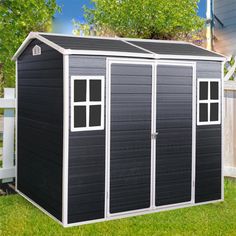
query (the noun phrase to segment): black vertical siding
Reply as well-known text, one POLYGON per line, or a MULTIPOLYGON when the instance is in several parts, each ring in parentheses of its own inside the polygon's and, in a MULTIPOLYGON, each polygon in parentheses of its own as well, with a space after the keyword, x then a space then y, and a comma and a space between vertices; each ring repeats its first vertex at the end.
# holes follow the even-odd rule
POLYGON ((152 105, 151 101, 152 97, 152 66, 148 65, 112 64, 111 71, 111 131, 110 164, 110 212, 114 213, 145 208, 150 207, 150 182, 151 148, 151 109, 152 105))
MULTIPOLYGON (((221 161, 222 156, 221 149, 221 125, 205 125, 203 126, 197 126, 196 131, 196 186, 195 201, 200 202, 221 199, 221 161)), ((221 62, 197 62, 197 78, 212 78, 221 80, 221 62)))
POLYGON ((156 141, 156 206, 185 202, 192 200, 191 199, 191 185, 192 163, 192 76, 193 74, 192 67, 177 66, 169 65, 159 65, 157 68, 157 113, 156 124, 158 135, 156 141))
POLYGON ((63 128, 63 58, 61 54, 41 42, 37 40, 33 40, 18 59, 18 120, 17 124, 18 134, 18 144, 17 146, 18 154, 17 177, 18 189, 58 219, 61 220, 62 216, 62 162, 63 128), (38 56, 32 56, 32 49, 36 44, 42 47, 42 55, 38 56))
MULTIPOLYGON (((104 217, 105 175, 105 128, 104 130, 92 131, 83 131, 69 132, 69 167, 68 212, 68 219, 69 223, 72 223, 100 218, 104 217)), ((69 72, 70 76, 87 75, 91 75, 106 76, 106 59, 101 57, 77 56, 70 56, 69 62, 70 68, 69 72)))

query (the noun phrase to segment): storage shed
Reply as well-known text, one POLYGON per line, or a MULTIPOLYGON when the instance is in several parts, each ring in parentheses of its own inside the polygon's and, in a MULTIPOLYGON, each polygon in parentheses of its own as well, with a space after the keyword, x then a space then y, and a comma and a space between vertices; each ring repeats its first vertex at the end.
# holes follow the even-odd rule
POLYGON ((223 86, 222 82, 224 57, 189 43, 183 42, 117 38, 82 37, 39 33, 30 33, 13 58, 16 62, 17 70, 17 173, 16 184, 17 192, 65 226, 70 226, 107 220, 212 202, 223 200, 222 149, 223 144, 222 135, 222 100, 223 86))

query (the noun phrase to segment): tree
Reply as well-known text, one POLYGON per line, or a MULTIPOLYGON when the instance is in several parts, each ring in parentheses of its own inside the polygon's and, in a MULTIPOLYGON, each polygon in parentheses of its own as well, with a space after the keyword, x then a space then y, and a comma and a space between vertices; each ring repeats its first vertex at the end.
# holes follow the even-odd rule
MULTIPOLYGON (((201 30, 203 26, 204 22, 197 14, 198 4, 199 0, 123 0, 92 0, 94 7, 92 10, 85 7, 85 14, 84 16, 88 24, 93 26, 99 34, 106 34, 106 32, 122 37, 152 38, 155 39, 179 39, 184 37, 188 37, 192 34, 201 30)), ((77 31, 81 30, 84 25, 78 22, 75 26, 77 27, 77 31)))
POLYGON ((0 4, 0 62, 2 65, 2 71, 4 83, 4 86, 13 87, 15 83, 15 64, 11 60, 12 57, 30 31, 49 31, 50 29, 52 18, 55 13, 59 8, 56 3, 56 0, 1 0, 0 4))

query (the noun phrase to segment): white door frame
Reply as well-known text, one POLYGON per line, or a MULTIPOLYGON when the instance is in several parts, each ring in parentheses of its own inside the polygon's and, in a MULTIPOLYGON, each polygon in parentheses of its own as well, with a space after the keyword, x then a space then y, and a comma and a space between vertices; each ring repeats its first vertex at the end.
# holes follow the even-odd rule
POLYGON ((159 209, 166 209, 186 205, 194 204, 195 200, 195 157, 196 129, 196 63, 194 62, 173 61, 161 60, 136 59, 124 58, 107 58, 106 63, 106 139, 105 162, 105 206, 104 211, 106 219, 120 217, 118 216, 133 215, 144 212, 154 212, 159 209), (150 178, 151 176, 150 185, 150 207, 143 209, 134 210, 116 213, 110 213, 110 134, 111 108, 110 110, 111 102, 111 64, 131 64, 152 65, 152 103, 151 132, 150 136, 156 132, 156 95, 157 71, 158 65, 168 65, 187 66, 191 66, 193 69, 192 94, 193 98, 192 119, 192 178, 191 201, 189 202, 179 203, 156 207, 155 204, 155 189, 156 153, 156 138, 151 138, 151 169, 150 178))
POLYGON ((158 130, 156 130, 156 105, 157 99, 156 95, 157 93, 156 89, 158 80, 157 77, 157 73, 158 67, 159 65, 176 66, 185 66, 192 67, 193 76, 192 77, 192 166, 191 171, 192 169, 191 184, 191 199, 190 201, 173 204, 171 204, 160 206, 156 206, 155 203, 155 190, 156 184, 155 186, 156 170, 156 138, 152 140, 154 141, 153 148, 154 148, 153 153, 154 158, 153 159, 154 163, 154 167, 153 186, 154 209, 161 209, 170 208, 178 206, 193 204, 195 203, 195 182, 196 160, 196 62, 182 61, 176 61, 158 60, 160 61, 156 61, 156 71, 155 75, 156 77, 154 86, 155 90, 153 91, 155 96, 154 101, 154 118, 153 116, 154 122, 154 133, 158 132, 158 130))
MULTIPOLYGON (((114 64, 122 64, 147 65, 151 65, 152 67, 152 86, 153 88, 154 74, 155 61, 151 60, 139 59, 111 58, 107 58, 106 65, 106 99, 106 170, 105 191, 105 218, 110 218, 115 216, 131 214, 146 211, 151 209, 151 204, 149 208, 128 211, 116 213, 110 213, 110 134, 111 130, 110 128, 110 124, 111 108, 110 110, 111 102, 111 65, 114 64)), ((153 194, 152 191, 152 176, 153 174, 151 170, 150 189, 150 198, 152 198, 153 194)), ((150 156, 151 162, 151 166, 153 166, 153 164, 152 151, 150 156)), ((153 120, 151 120, 151 123, 153 123, 153 120)), ((152 199, 150 199, 150 203, 151 203, 152 199)), ((152 108, 152 112, 153 114, 153 110, 152 108)), ((153 149, 153 147, 150 148, 153 149)), ((152 146, 152 141, 151 144, 152 146)))

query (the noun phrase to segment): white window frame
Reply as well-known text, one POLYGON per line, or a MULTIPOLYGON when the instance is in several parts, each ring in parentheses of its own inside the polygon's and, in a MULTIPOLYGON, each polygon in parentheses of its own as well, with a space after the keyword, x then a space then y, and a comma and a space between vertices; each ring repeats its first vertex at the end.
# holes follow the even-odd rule
POLYGON ((35 45, 32 50, 32 55, 35 56, 41 55, 41 47, 37 45, 35 45))
POLYGON ((198 79, 197 94, 197 124, 198 126, 203 125, 214 125, 221 124, 221 80, 219 79, 204 78, 200 78, 198 79), (210 104, 213 103, 218 103, 218 121, 210 121, 210 104), (207 82, 208 84, 208 98, 205 100, 200 100, 200 82, 207 82), (200 104, 208 104, 208 121, 200 121, 200 104), (218 99, 211 99, 210 88, 210 82, 218 82, 218 99))
POLYGON ((103 76, 96 76, 93 75, 89 76, 71 76, 71 130, 72 132, 79 131, 86 131, 103 130, 104 128, 104 83, 105 77, 103 76), (82 102, 74 102, 74 82, 77 80, 86 80, 86 101, 82 102), (86 106, 86 127, 75 127, 74 124, 74 107, 76 106, 86 106), (89 121, 90 109, 89 109, 91 105, 100 105, 101 107, 101 124, 98 126, 89 126, 89 121), (100 80, 101 82, 101 101, 90 101, 90 80, 100 80))

